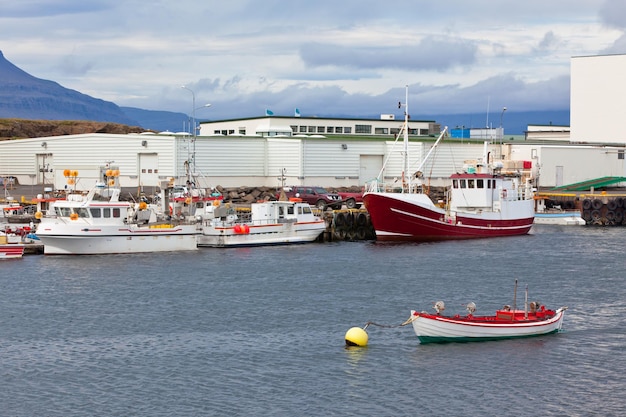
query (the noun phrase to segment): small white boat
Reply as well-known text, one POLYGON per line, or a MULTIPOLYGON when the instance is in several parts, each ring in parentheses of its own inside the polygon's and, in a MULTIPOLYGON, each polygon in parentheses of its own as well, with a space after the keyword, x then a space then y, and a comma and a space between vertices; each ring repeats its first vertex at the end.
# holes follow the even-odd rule
POLYGON ((182 213, 172 216, 165 207, 166 201, 162 201, 162 205, 139 202, 119 201, 120 189, 99 184, 86 195, 75 193, 69 194, 65 200, 58 200, 51 203, 49 210, 44 214, 38 211, 37 215, 42 221, 37 227, 36 235, 44 245, 44 254, 68 254, 75 255, 98 254, 133 253, 197 250, 196 238, 200 231, 200 225, 195 217, 182 213))
POLYGON ((217 199, 213 206, 208 206, 209 212, 204 214, 203 228, 202 232, 198 237, 198 246, 215 247, 229 247, 275 245, 314 242, 326 228, 325 220, 314 214, 310 204, 298 201, 269 201, 250 204, 250 208, 248 212, 237 210, 229 204, 224 204, 217 199))
POLYGON ((552 225, 575 226, 582 226, 586 225, 586 221, 582 217, 580 210, 549 210, 542 212, 535 212, 534 224, 552 225))
POLYGON ((568 307, 562 307, 552 311, 537 302, 525 302, 524 310, 511 309, 508 305, 496 311, 495 315, 483 316, 474 315, 477 306, 472 302, 467 305, 468 315, 443 316, 445 305, 441 300, 434 304, 435 313, 411 311, 411 316, 405 323, 411 323, 416 334, 421 343, 467 342, 519 338, 545 335, 557 332, 561 330, 565 311, 568 307))

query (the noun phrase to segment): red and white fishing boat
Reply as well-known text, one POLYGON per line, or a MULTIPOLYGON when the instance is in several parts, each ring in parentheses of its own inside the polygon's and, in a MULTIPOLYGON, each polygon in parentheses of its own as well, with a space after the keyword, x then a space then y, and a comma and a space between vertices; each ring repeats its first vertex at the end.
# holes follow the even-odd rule
POLYGON ((496 311, 494 315, 485 316, 475 315, 476 305, 472 302, 466 306, 468 315, 443 316, 445 305, 441 300, 434 304, 435 313, 411 311, 411 316, 405 323, 411 323, 416 334, 421 343, 468 342, 530 337, 555 333, 561 330, 565 311, 568 307, 562 307, 555 310, 548 309, 539 303, 525 301, 525 310, 518 310, 507 305, 496 311))
POLYGON ((24 253, 25 248, 23 244, 0 244, 0 260, 22 258, 24 253))
MULTIPOLYGON (((376 181, 371 184, 363 199, 379 241, 432 241, 522 235, 529 232, 533 224, 535 214, 532 185, 529 178, 524 178, 519 170, 506 171, 501 162, 492 163, 485 142, 482 160, 466 161, 463 167, 463 172, 450 175, 451 184, 446 201, 435 203, 429 196, 421 190, 421 184, 411 184, 411 176, 405 174, 409 172, 408 160, 408 108, 405 112, 404 135, 404 152, 403 185, 400 192, 390 192, 376 181)), ((430 155, 445 135, 446 127, 417 170, 419 172, 430 155)))
POLYGON ((0 230, 0 260, 22 258, 25 248, 24 244, 19 241, 19 237, 11 233, 7 233, 5 229, 5 231, 0 230))

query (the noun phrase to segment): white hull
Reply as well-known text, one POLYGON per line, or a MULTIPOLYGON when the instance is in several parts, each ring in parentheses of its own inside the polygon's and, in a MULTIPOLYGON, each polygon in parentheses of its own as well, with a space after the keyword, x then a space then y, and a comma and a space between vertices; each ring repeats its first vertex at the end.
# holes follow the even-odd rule
POLYGON ((439 342, 472 341, 491 340, 538 336, 557 332, 561 329, 565 308, 559 308, 553 318, 540 321, 514 322, 504 323, 470 322, 449 317, 437 316, 426 314, 422 315, 413 311, 411 313, 413 329, 422 343, 431 342, 439 342))
POLYGON ((582 219, 581 214, 578 210, 574 212, 566 212, 544 213, 535 213, 534 224, 553 225, 559 225, 570 226, 568 225, 579 226, 586 225, 586 221, 582 219))
POLYGON ((44 246, 44 254, 71 254, 76 255, 99 254, 133 253, 197 250, 197 244, 196 238, 198 231, 194 225, 180 225, 172 228, 143 228, 131 227, 124 229, 116 227, 104 227, 97 231, 77 231, 73 233, 65 228, 65 234, 55 234, 52 229, 48 235, 44 230, 38 231, 37 235, 41 240, 44 246))
POLYGON ((295 201, 269 201, 250 204, 250 217, 244 220, 222 207, 215 207, 214 217, 205 221, 202 232, 198 237, 198 246, 215 247, 229 247, 275 245, 305 243, 315 241, 326 228, 325 220, 313 214, 309 204, 295 201))
POLYGON ((306 243, 315 241, 325 229, 325 223, 321 222, 311 224, 300 224, 296 223, 249 226, 249 233, 243 234, 234 232, 234 226, 224 227, 206 226, 202 234, 198 236, 198 246, 219 247, 254 246, 273 245, 306 243))

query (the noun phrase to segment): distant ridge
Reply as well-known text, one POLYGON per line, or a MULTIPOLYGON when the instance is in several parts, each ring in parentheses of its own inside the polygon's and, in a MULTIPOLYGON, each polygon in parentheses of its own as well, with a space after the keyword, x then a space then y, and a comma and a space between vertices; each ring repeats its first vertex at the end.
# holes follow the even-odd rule
POLYGON ((138 121, 131 119, 114 103, 95 98, 71 89, 65 88, 55 82, 34 77, 9 62, 0 50, 0 118, 14 118, 34 120, 76 120, 108 122, 130 125, 139 125, 138 121))

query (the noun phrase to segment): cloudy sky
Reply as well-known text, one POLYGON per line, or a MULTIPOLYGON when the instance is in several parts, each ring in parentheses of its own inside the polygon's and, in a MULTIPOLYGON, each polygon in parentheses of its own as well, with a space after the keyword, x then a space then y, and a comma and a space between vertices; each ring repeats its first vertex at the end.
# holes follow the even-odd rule
POLYGON ((124 106, 192 113, 193 97, 181 84, 194 91, 197 119, 221 119, 264 115, 266 108, 278 115, 292 115, 297 106, 303 116, 346 116, 369 117, 383 113, 398 113, 397 102, 404 99, 405 85, 409 85, 409 110, 413 117, 432 114, 481 112, 506 106, 509 111, 569 109, 570 58, 574 56, 626 53, 626 10, 622 0, 525 0, 448 0, 444 1, 400 0, 261 0, 177 0, 0 0, 0 48, 7 60, 36 77, 55 81, 63 86, 124 106), (211 108, 198 108, 211 102, 211 108))

